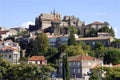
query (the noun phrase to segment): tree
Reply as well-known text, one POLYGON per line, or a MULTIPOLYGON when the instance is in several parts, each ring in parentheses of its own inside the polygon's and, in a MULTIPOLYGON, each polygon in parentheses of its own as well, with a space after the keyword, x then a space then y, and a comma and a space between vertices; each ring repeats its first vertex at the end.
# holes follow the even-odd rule
POLYGON ((90 75, 90 79, 88 80, 100 80, 99 77, 99 73, 98 75, 99 72, 95 70, 94 69, 90 75))
POLYGON ((81 54, 85 54, 85 53, 81 45, 77 44, 79 45, 71 45, 66 48, 65 53, 69 54, 67 55, 69 56, 73 56, 81 54))
POLYGON ((68 41, 68 45, 75 45, 76 44, 75 35, 77 33, 77 29, 75 27, 71 26, 69 27, 70 35, 68 41))
POLYGON ((105 27, 100 28, 98 32, 105 32, 109 33, 109 27, 107 26, 103 26, 105 27))
POLYGON ((103 44, 101 43, 96 43, 94 49, 96 53, 96 57, 99 58, 103 59, 105 51, 105 48, 103 44))
POLYGON ((110 64, 108 63, 116 64, 120 64, 120 50, 118 49, 112 48, 108 48, 105 53, 104 58, 104 63, 110 64))
POLYGON ((8 40, 13 40, 11 41, 15 42, 15 38, 13 36, 9 36, 11 37, 8 37, 4 39, 5 41, 8 40))
POLYGON ((120 43, 120 39, 115 39, 114 41, 110 43, 111 48, 112 47, 119 48, 119 46, 118 46, 120 43))
POLYGON ((0 79, 5 80, 19 80, 17 79, 22 80, 26 80, 27 79, 34 80, 38 80, 38 79, 42 80, 43 79, 43 75, 44 75, 44 79, 47 80, 49 79, 50 75, 50 73, 55 71, 56 70, 52 67, 48 65, 38 66, 34 64, 35 65, 27 64, 12 64, 9 62, 5 60, 1 60, 0 63, 0 79))
POLYGON ((38 34, 38 35, 35 39, 34 44, 34 48, 37 56, 38 55, 42 55, 42 54, 47 52, 49 44, 47 36, 43 33, 42 33, 38 34))
POLYGON ((25 31, 19 32, 18 31, 17 36, 22 36, 29 33, 27 30, 25 31))
POLYGON ((53 47, 49 47, 47 52, 45 56, 47 57, 48 61, 48 62, 53 63, 55 63, 56 59, 55 55, 59 54, 58 53, 58 52, 57 48, 53 47))
POLYGON ((94 29, 90 29, 92 30, 86 35, 89 37, 96 37, 97 35, 97 30, 93 28, 94 29))
POLYGON ((48 80, 50 76, 51 73, 56 71, 55 70, 53 67, 52 67, 48 65, 44 65, 39 68, 41 68, 41 72, 40 75, 42 76, 43 80, 48 80))
POLYGON ((63 44, 59 46, 58 49, 59 53, 64 53, 66 48, 69 46, 65 44, 63 44))
POLYGON ((109 31, 109 32, 113 38, 114 36, 115 38, 115 33, 112 27, 111 27, 109 31))
POLYGON ((100 32, 105 32, 110 33, 113 38, 115 35, 115 33, 112 27, 110 28, 107 26, 105 26, 101 28, 97 31, 100 32))
POLYGON ((66 65, 65 63, 66 71, 66 80, 70 80, 70 69, 68 59, 68 55, 66 53, 66 65))
POLYGON ((68 58, 67 54, 63 56, 63 63, 62 70, 63 76, 63 80, 70 80, 70 71, 69 67, 68 58))
POLYGON ((26 57, 35 55, 35 51, 37 51, 35 49, 34 40, 31 39, 29 43, 27 44, 26 51, 26 56, 25 54, 26 57))

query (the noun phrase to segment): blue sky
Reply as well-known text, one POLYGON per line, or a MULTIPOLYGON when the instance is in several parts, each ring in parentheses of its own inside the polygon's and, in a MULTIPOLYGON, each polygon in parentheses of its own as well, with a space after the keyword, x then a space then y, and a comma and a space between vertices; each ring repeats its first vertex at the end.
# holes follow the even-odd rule
POLYGON ((85 21, 86 24, 90 23, 94 21, 98 21, 102 22, 106 21, 110 23, 110 24, 113 28, 115 31, 117 39, 118 38, 120 38, 120 31, 119 27, 120 23, 120 0, 0 0, 0 26, 6 27, 7 28, 14 27, 25 26, 29 23, 34 23, 35 19, 39 14, 44 13, 49 13, 54 9, 63 16, 68 15, 72 15, 78 17, 81 21, 85 21))

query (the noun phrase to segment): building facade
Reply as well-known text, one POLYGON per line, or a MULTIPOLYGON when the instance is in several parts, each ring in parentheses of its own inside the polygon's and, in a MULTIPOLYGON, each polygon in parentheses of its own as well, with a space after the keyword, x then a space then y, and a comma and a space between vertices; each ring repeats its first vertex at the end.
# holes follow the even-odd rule
POLYGON ((47 65, 47 59, 46 61, 44 56, 33 56, 28 59, 28 64, 35 64, 39 66, 42 65, 47 65))
POLYGON ((84 38, 76 38, 76 41, 79 42, 83 42, 87 45, 90 45, 93 49, 96 43, 100 43, 107 47, 110 46, 110 43, 115 40, 114 39, 113 37, 86 37, 84 38))
MULTIPOLYGON (((68 60, 70 68, 70 77, 73 78, 83 78, 88 77, 91 69, 98 65, 101 65, 102 67, 103 61, 87 55, 76 55, 78 56, 74 56, 68 57, 68 60)), ((59 67, 59 77, 62 77, 62 63, 60 60, 59 67)))
MULTIPOLYGON (((73 78, 83 78, 90 75, 89 74, 89 73, 92 68, 98 65, 102 65, 103 63, 103 61, 90 56, 84 55, 78 55, 76 56, 68 57, 68 60, 70 68, 70 77, 73 78)), ((62 77, 62 62, 60 62, 59 65, 59 77, 62 77)))
POLYGON ((20 47, 18 43, 15 43, 9 40, 8 41, 4 41, 0 42, 0 55, 1 55, 3 59, 7 59, 9 61, 14 64, 19 64, 20 54, 20 47))
POLYGON ((0 39, 3 40, 8 37, 10 37, 16 35, 17 35, 17 31, 12 29, 8 30, 0 31, 0 39))
POLYGON ((68 31, 69 27, 69 26, 73 26, 78 29, 80 35, 82 35, 83 27, 84 22, 82 22, 79 20, 80 19, 73 16, 64 16, 63 19, 62 19, 60 14, 56 13, 55 14, 55 10, 53 13, 47 14, 44 13, 43 15, 43 13, 41 14, 37 17, 36 16, 35 25, 31 25, 29 26, 29 30, 30 32, 38 30, 43 30, 45 32, 50 32, 48 33, 56 35, 60 35, 63 34, 61 35, 69 34, 69 29, 68 31))

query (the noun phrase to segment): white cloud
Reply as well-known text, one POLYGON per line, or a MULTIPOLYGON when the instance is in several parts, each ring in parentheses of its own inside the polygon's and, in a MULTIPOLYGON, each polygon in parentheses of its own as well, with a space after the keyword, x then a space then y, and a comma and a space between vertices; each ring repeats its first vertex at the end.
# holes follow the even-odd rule
POLYGON ((29 28, 29 25, 35 25, 35 23, 30 21, 26 22, 24 22, 21 26, 21 27, 28 28, 29 28))

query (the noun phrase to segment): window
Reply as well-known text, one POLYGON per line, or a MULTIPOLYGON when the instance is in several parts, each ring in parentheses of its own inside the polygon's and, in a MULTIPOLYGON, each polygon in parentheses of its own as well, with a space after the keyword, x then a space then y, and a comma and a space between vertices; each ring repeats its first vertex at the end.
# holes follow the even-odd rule
POLYGON ((17 63, 17 60, 15 59, 14 58, 13 63, 17 63))
POLYGON ((80 69, 78 69, 78 73, 80 73, 80 69))
POLYGON ((42 64, 42 61, 40 61, 40 64, 42 64))
POLYGON ((75 62, 73 64, 75 67, 75 62))
POLYGON ((37 64, 37 61, 34 62, 37 64))
POLYGON ((73 70, 74 74, 76 71, 74 68, 73 70))
POLYGON ((17 54, 14 54, 14 58, 17 58, 17 54))
POLYGON ((95 45, 95 41, 94 42, 93 40, 92 45, 95 45))
POLYGON ((80 62, 78 62, 78 66, 80 66, 80 62))
POLYGON ((11 58, 11 55, 9 55, 9 58, 11 58))

